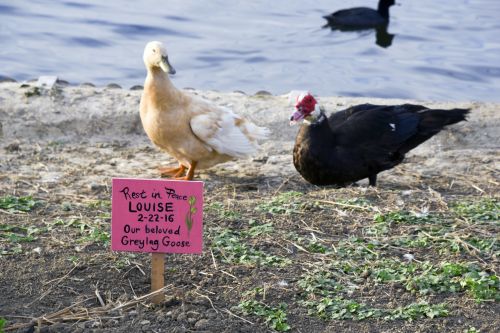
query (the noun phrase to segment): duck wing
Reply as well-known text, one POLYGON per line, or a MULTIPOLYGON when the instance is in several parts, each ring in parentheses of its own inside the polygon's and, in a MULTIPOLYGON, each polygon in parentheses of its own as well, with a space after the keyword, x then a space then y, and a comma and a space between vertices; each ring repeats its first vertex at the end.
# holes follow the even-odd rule
POLYGON ((428 109, 422 106, 409 104, 393 106, 384 106, 368 104, 364 104, 342 111, 339 115, 333 114, 329 121, 330 126, 339 146, 350 147, 357 149, 365 155, 372 155, 382 159, 385 157, 392 159, 392 154, 396 153, 410 138, 418 133, 421 116, 417 112, 428 109))
MULTIPOLYGON (((246 120, 236 115, 229 109, 221 107, 214 107, 210 105, 206 105, 199 114, 192 117, 190 124, 192 130, 196 137, 204 143, 208 147, 220 153, 239 158, 247 156, 255 152, 256 148, 253 138, 249 133, 245 133, 248 125, 246 120)), ((256 128, 261 129, 261 128, 251 124, 256 128)))

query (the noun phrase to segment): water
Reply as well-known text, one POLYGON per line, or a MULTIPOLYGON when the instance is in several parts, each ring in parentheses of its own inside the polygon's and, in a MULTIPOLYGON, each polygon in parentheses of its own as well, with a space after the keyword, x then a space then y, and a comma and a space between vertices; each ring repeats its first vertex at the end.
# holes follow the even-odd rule
POLYGON ((145 71, 141 56, 144 46, 150 39, 166 42, 170 60, 178 73, 172 78, 176 86, 225 91, 242 90, 250 94, 263 89, 279 95, 294 89, 308 89, 320 95, 330 95, 408 98, 461 101, 472 100, 500 102, 500 0, 398 0, 400 5, 391 7, 391 22, 387 32, 394 35, 391 46, 383 48, 376 44, 376 33, 372 30, 360 32, 340 32, 321 28, 325 22, 322 16, 339 9, 362 5, 376 7, 377 0, 333 1, 329 0, 303 1, 296 0, 268 1, 225 0, 213 1, 181 0, 159 1, 87 1, 79 0, 57 1, 0 1, 0 74, 20 80, 35 78, 41 75, 56 75, 75 84, 90 82, 100 86, 113 82, 126 87, 143 83, 145 71))

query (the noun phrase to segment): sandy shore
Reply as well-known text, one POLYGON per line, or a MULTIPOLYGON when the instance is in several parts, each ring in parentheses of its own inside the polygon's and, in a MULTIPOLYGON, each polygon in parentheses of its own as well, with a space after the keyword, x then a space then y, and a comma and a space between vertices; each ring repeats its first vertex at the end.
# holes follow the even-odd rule
MULTIPOLYGON (((143 177, 156 177, 155 166, 174 162, 169 157, 153 147, 143 131, 138 112, 141 91, 90 87, 56 87, 49 90, 33 86, 21 87, 20 83, 1 83, 0 88, 0 112, 2 156, 2 172, 13 176, 32 171, 36 166, 30 165, 20 170, 10 170, 4 159, 17 149, 29 146, 42 147, 47 144, 57 144, 74 145, 76 150, 73 155, 67 157, 73 167, 85 169, 92 165, 96 155, 103 159, 93 167, 101 172, 88 173, 85 182, 95 184, 109 183, 109 177, 118 176, 143 177), (113 146, 128 147, 136 151, 130 156, 117 156, 112 154, 113 146)), ((468 122, 452 126, 410 153, 405 163, 392 172, 383 173, 381 179, 383 184, 385 177, 406 177, 405 181, 419 181, 414 175, 436 174, 442 172, 461 175, 470 174, 469 181, 492 169, 499 170, 500 104, 492 103, 458 103, 364 98, 320 97, 320 101, 330 113, 352 105, 366 102, 384 104, 407 103, 417 103, 436 108, 466 107, 473 109, 468 122)), ((256 174, 285 177, 296 173, 291 162, 291 152, 297 128, 288 126, 288 118, 293 109, 287 96, 254 95, 250 96, 240 92, 228 93, 188 90, 217 104, 226 106, 271 130, 271 137, 267 142, 263 142, 261 151, 250 160, 235 161, 214 167, 209 171, 239 175, 249 175, 256 174)), ((64 171, 48 167, 38 170, 39 181, 46 182, 64 177, 64 171)), ((204 171, 200 172, 199 178, 204 179, 204 171)))

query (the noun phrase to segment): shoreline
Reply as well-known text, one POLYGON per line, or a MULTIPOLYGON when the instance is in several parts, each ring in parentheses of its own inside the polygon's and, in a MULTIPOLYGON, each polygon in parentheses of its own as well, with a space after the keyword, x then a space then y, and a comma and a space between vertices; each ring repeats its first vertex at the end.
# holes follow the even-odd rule
MULTIPOLYGON (((155 148, 144 133, 139 115, 139 104, 142 91, 84 86, 55 86, 51 89, 40 88, 33 84, 20 87, 19 83, 0 83, 0 144, 5 152, 15 151, 17 147, 36 145, 59 145, 74 146, 81 150, 89 151, 98 146, 128 147, 148 151, 137 164, 166 164, 174 162, 168 155, 155 148)), ((500 159, 498 152, 500 137, 500 103, 484 103, 474 102, 460 103, 371 98, 331 97, 320 97, 319 101, 328 112, 340 110, 352 105, 363 103, 388 104, 417 103, 436 108, 472 108, 467 122, 451 126, 409 153, 401 168, 411 166, 412 172, 433 173, 443 171, 463 172, 472 163, 467 160, 487 158, 492 169, 500 159), (415 160, 419 163, 406 163, 415 160)), ((289 126, 288 119, 294 108, 287 95, 274 96, 269 94, 247 95, 241 92, 223 93, 212 91, 184 90, 190 93, 198 95, 216 104, 230 108, 236 113, 248 118, 260 126, 268 127, 271 131, 270 138, 261 144, 261 150, 249 160, 236 160, 209 169, 224 173, 278 175, 283 177, 297 174, 291 162, 295 136, 298 130, 298 126, 289 126)), ((130 171, 134 176, 141 177, 141 167, 130 171)), ((150 168, 142 168, 151 177, 150 168)), ((395 172, 384 172, 384 176, 395 172)))

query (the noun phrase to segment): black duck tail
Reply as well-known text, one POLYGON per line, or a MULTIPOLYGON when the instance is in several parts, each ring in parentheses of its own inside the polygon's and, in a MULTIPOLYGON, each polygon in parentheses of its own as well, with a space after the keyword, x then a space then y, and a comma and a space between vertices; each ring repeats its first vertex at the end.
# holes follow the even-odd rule
POLYGON ((418 127, 418 132, 401 147, 400 152, 404 154, 411 150, 441 131, 445 126, 457 123, 466 120, 466 117, 470 110, 471 109, 461 109, 457 108, 448 110, 432 109, 423 110, 418 112, 421 117, 421 120, 418 127))
POLYGON ((457 123, 466 120, 466 115, 469 113, 470 109, 463 109, 455 108, 457 109, 443 110, 435 109, 427 110, 422 112, 422 120, 421 125, 422 127, 435 128, 439 131, 445 126, 457 123))

